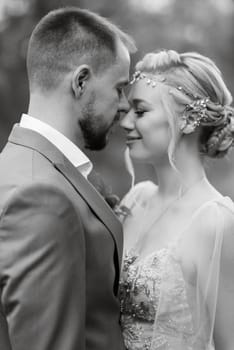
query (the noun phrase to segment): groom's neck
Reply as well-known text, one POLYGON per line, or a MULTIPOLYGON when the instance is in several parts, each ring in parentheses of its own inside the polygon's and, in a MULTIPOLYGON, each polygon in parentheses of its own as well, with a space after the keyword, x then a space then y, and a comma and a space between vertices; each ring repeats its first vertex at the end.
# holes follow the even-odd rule
POLYGON ((30 99, 28 110, 28 115, 41 121, 49 125, 60 132, 68 138, 78 146, 81 147, 83 146, 77 144, 78 134, 77 130, 78 128, 77 118, 70 112, 68 104, 66 100, 63 96, 53 95, 46 96, 39 94, 33 93, 35 94, 31 94, 30 99))

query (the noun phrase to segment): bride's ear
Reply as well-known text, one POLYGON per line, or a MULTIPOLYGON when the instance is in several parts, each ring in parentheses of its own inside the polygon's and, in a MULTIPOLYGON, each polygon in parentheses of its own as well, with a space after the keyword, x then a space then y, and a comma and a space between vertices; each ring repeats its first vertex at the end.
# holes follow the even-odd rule
POLYGON ((79 66, 73 73, 72 80, 72 90, 75 97, 77 98, 81 97, 85 90, 86 86, 87 83, 91 76, 91 70, 90 66, 84 64, 84 65, 79 66))

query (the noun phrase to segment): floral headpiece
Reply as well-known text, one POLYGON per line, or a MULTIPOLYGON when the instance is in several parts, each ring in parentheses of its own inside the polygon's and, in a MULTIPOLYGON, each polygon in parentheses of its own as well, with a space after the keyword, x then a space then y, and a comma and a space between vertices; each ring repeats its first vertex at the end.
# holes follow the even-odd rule
MULTIPOLYGON (((186 105, 185 109, 181 118, 179 122, 179 127, 181 131, 185 134, 189 134, 195 131, 196 128, 200 125, 212 126, 222 124, 225 119, 226 126, 228 123, 233 130, 233 119, 226 112, 224 106, 211 102, 209 97, 203 98, 188 92, 181 86, 178 86, 175 88, 193 100, 191 103, 186 105), (224 118, 224 114, 227 114, 227 118, 224 118)), ((140 80, 144 79, 146 80, 146 84, 154 88, 156 87, 158 83, 166 82, 166 77, 159 73, 152 78, 146 74, 138 70, 133 75, 130 85, 131 85, 140 80)))
POLYGON ((155 75, 153 79, 149 77, 145 74, 140 71, 137 71, 133 74, 132 79, 130 82, 130 85, 132 85, 136 82, 142 79, 146 79, 146 80, 147 85, 149 85, 154 88, 157 84, 158 82, 162 82, 166 81, 166 79, 163 75, 159 74, 155 75))
MULTIPOLYGON (((179 124, 180 129, 184 134, 188 134, 194 132, 197 127, 203 122, 208 122, 208 119, 206 115, 207 109, 207 105, 210 100, 209 98, 205 98, 203 99, 198 99, 189 104, 186 105, 184 112, 180 120, 180 126, 179 124)), ((180 87, 177 88, 181 91, 180 87)))

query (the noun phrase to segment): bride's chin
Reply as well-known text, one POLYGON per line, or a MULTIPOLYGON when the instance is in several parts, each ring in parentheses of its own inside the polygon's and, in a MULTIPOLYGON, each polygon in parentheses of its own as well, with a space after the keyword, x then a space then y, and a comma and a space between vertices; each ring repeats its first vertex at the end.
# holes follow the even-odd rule
POLYGON ((129 154, 132 159, 136 161, 141 162, 141 161, 143 162, 147 160, 147 159, 146 155, 142 154, 143 153, 133 148, 129 148, 129 154))

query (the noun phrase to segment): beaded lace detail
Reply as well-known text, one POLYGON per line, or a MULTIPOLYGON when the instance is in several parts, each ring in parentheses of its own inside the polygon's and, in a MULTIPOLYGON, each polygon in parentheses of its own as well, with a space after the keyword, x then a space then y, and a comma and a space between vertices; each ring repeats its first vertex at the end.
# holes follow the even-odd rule
POLYGON ((194 349, 188 345, 193 343, 193 329, 192 318, 187 300, 185 284, 179 263, 175 258, 169 248, 163 248, 143 259, 132 253, 126 254, 125 256, 120 284, 121 322, 125 345, 128 350, 138 350, 142 349, 146 350, 167 349, 173 349, 168 341, 169 338, 180 337, 185 345, 184 349, 194 349), (166 309, 159 311, 161 294, 164 289, 166 290, 164 297, 168 299, 166 305, 170 305, 170 310, 166 309), (157 327, 156 337, 152 338, 154 330, 156 317, 157 319, 156 325, 157 327), (168 285, 171 284, 171 289, 168 285))

